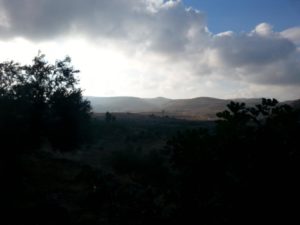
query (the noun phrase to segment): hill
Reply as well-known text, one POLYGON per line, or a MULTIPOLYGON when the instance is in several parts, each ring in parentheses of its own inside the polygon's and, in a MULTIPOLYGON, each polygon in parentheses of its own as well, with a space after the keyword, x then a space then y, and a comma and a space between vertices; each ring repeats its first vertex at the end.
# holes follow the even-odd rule
POLYGON ((129 112, 133 113, 150 112, 159 112, 164 104, 172 100, 164 98, 155 98, 149 99, 133 97, 88 97, 88 100, 90 100, 93 107, 94 112, 99 113, 108 112, 106 111, 113 112, 129 112))
MULTIPOLYGON (((93 109, 95 113, 103 113, 107 111, 117 113, 134 113, 151 114, 159 116, 165 116, 178 118, 182 119, 203 120, 214 120, 216 117, 216 113, 225 110, 227 104, 231 101, 245 102, 249 106, 254 105, 260 103, 261 99, 257 98, 226 99, 222 99, 207 97, 200 97, 189 99, 170 99, 161 97, 153 98, 124 97, 123 97, 87 97, 91 102, 93 109)), ((299 105, 299 100, 291 101, 281 102, 295 106, 299 105)))

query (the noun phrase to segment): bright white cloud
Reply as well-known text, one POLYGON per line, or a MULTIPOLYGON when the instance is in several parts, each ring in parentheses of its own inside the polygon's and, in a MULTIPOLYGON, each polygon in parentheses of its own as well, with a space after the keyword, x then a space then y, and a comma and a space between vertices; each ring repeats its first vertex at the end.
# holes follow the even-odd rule
POLYGON ((251 32, 255 35, 264 36, 269 36, 273 34, 273 28, 270 24, 266 23, 262 23, 258 25, 257 25, 253 31, 251 32))
POLYGON ((294 27, 289 29, 288 29, 281 32, 282 36, 290 40, 296 44, 296 45, 300 45, 300 27, 294 27))
POLYGON ((68 55, 72 57, 74 65, 81 70, 81 82, 86 94, 107 96, 114 95, 129 95, 147 97, 162 96, 178 98, 201 96, 226 97, 253 97, 271 95, 281 99, 298 98, 300 81, 300 31, 299 27, 291 28, 281 32, 275 32, 270 24, 264 23, 258 24, 250 33, 235 33, 231 31, 227 31, 217 34, 212 34, 207 27, 203 13, 192 8, 186 8, 180 0, 84 0, 0 0, 0 61, 11 59, 27 63, 39 50, 47 54, 50 61, 68 55))

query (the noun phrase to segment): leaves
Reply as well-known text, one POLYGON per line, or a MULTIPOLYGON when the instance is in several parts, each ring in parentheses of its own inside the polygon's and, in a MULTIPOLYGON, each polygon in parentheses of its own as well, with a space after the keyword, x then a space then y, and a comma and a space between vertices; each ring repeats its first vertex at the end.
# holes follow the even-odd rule
POLYGON ((19 121, 27 130, 18 135, 26 138, 32 142, 38 143, 45 138, 53 142, 53 143, 60 138, 59 145, 64 144, 64 148, 80 142, 84 135, 80 135, 84 123, 88 124, 91 111, 90 103, 82 98, 82 92, 78 85, 79 81, 75 76, 79 71, 74 69, 71 63, 71 58, 67 57, 62 60, 57 60, 55 64, 51 64, 47 62, 44 54, 40 54, 33 59, 33 63, 29 65, 21 65, 12 61, 10 62, 4 62, 0 64, 0 127, 7 137, 11 137, 13 132, 8 133, 7 130, 20 130, 19 125, 14 122, 19 121))
MULTIPOLYGON (((179 174, 176 180, 180 188, 176 190, 181 201, 176 202, 178 210, 175 215, 182 215, 185 225, 187 217, 198 220, 198 224, 238 224, 246 217, 250 225, 259 219, 264 216, 266 221, 277 220, 269 216, 253 214, 253 208, 263 211, 267 208, 274 212, 283 212, 283 206, 290 211, 295 207, 291 203, 300 201, 294 197, 298 195, 299 185, 296 185, 299 174, 299 145, 298 141, 300 137, 299 114, 288 105, 280 105, 276 99, 263 99, 259 105, 249 107, 242 103, 230 102, 227 109, 217 114, 220 119, 217 123, 216 130, 212 132, 188 131, 179 134, 169 141, 166 147, 170 153, 170 163, 175 171, 179 174), (197 216, 204 212, 201 217, 197 216), (220 220, 216 223, 214 219, 220 220)), ((295 219, 298 213, 288 214, 295 219)))

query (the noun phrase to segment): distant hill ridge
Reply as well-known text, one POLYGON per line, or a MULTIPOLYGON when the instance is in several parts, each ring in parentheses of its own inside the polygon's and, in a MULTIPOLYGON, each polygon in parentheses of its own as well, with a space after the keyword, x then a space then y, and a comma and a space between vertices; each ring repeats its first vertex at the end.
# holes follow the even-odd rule
MULTIPOLYGON (((257 104, 261 102, 261 98, 256 98, 226 99, 221 99, 209 97, 200 97, 188 99, 170 99, 162 97, 152 98, 124 97, 87 97, 88 101, 89 99, 95 113, 115 112, 122 113, 146 113, 150 114, 167 116, 171 116, 179 118, 194 119, 216 119, 215 113, 225 110, 227 104, 231 101, 244 102, 249 106, 257 104)), ((289 104, 293 106, 299 106, 299 100, 291 101, 281 102, 289 104)))

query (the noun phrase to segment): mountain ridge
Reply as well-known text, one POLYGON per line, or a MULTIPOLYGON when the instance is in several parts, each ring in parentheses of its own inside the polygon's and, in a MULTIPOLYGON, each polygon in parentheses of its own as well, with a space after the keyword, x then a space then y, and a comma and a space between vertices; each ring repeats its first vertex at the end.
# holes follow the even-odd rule
MULTIPOLYGON (((216 113, 225 110, 227 105, 230 101, 245 102, 248 106, 253 106, 260 103, 262 98, 246 98, 228 99, 224 99, 209 97, 198 97, 186 99, 171 99, 162 97, 150 98, 143 98, 128 96, 105 97, 101 97, 85 96, 91 103, 94 113, 103 113, 107 112, 122 113, 145 113, 163 116, 169 116, 179 118, 208 120, 216 118, 216 113)), ((281 103, 299 107, 299 98, 298 100, 284 101, 281 103)))

